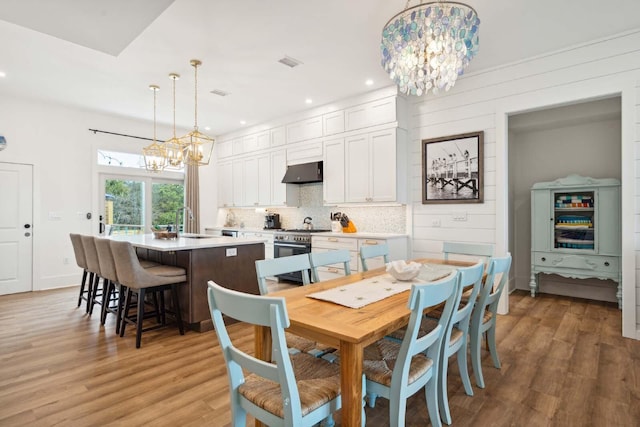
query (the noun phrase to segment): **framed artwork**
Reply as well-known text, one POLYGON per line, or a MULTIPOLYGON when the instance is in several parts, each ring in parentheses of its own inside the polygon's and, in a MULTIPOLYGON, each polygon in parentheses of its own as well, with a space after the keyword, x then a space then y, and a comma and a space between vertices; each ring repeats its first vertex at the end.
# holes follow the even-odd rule
POLYGON ((483 131, 430 139, 422 141, 422 204, 451 203, 483 203, 483 131))

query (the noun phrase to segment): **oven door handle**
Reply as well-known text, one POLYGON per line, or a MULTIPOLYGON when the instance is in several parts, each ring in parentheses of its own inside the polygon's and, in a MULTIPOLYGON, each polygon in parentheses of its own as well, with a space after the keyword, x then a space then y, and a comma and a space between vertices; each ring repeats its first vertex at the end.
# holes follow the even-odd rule
POLYGON ((283 243, 279 243, 278 242, 274 243, 275 248, 276 247, 280 247, 299 248, 304 249, 308 246, 307 245, 289 244, 283 243))

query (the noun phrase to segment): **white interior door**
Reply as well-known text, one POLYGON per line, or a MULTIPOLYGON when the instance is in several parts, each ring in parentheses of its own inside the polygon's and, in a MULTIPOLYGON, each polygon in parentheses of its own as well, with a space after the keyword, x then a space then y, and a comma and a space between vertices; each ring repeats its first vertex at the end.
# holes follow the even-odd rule
POLYGON ((32 200, 33 182, 31 165, 0 163, 0 199, 2 203, 0 210, 0 295, 32 291, 32 255, 33 223, 32 200))

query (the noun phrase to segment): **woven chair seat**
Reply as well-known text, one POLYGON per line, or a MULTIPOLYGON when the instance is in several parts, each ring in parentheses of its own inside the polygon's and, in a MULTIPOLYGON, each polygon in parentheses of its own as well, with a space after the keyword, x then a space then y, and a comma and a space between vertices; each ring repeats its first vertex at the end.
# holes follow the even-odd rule
MULTIPOLYGON (((394 341, 383 339, 365 348, 364 353, 363 370, 368 380, 374 381, 380 384, 390 387, 393 372, 396 362, 398 353, 400 348, 400 344, 394 341)), ((433 360, 422 354, 418 354, 413 357, 411 362, 408 380, 409 384, 411 384, 427 372, 433 364, 433 360)))
MULTIPOLYGON (((298 353, 290 356, 293 367, 301 401, 301 408, 303 416, 315 409, 335 398, 340 394, 340 368, 336 364, 332 364, 324 360, 305 353, 298 353)), ((245 383, 238 387, 238 392, 256 405, 277 416, 283 418, 284 414, 282 398, 279 384, 251 373, 245 379, 245 383)))

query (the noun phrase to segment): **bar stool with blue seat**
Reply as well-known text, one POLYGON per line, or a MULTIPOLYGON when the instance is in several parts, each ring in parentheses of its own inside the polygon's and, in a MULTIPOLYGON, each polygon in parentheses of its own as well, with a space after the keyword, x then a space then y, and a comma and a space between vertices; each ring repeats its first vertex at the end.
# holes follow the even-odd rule
POLYGON ((164 291, 171 291, 173 306, 171 313, 175 318, 181 335, 185 335, 181 316, 177 285, 186 284, 186 270, 177 266, 161 265, 145 269, 141 266, 133 247, 129 242, 111 240, 110 244, 115 264, 118 282, 122 285, 126 286, 127 290, 123 305, 120 333, 121 338, 125 334, 126 324, 130 323, 136 325, 136 348, 140 348, 142 332, 166 326, 166 315, 168 311, 164 303, 164 291), (145 296, 149 293, 158 293, 160 302, 156 306, 155 312, 145 313, 145 296), (155 317, 161 321, 157 324, 149 327, 143 327, 144 318, 155 317), (137 295, 136 315, 129 315, 129 310, 133 294, 137 295))

